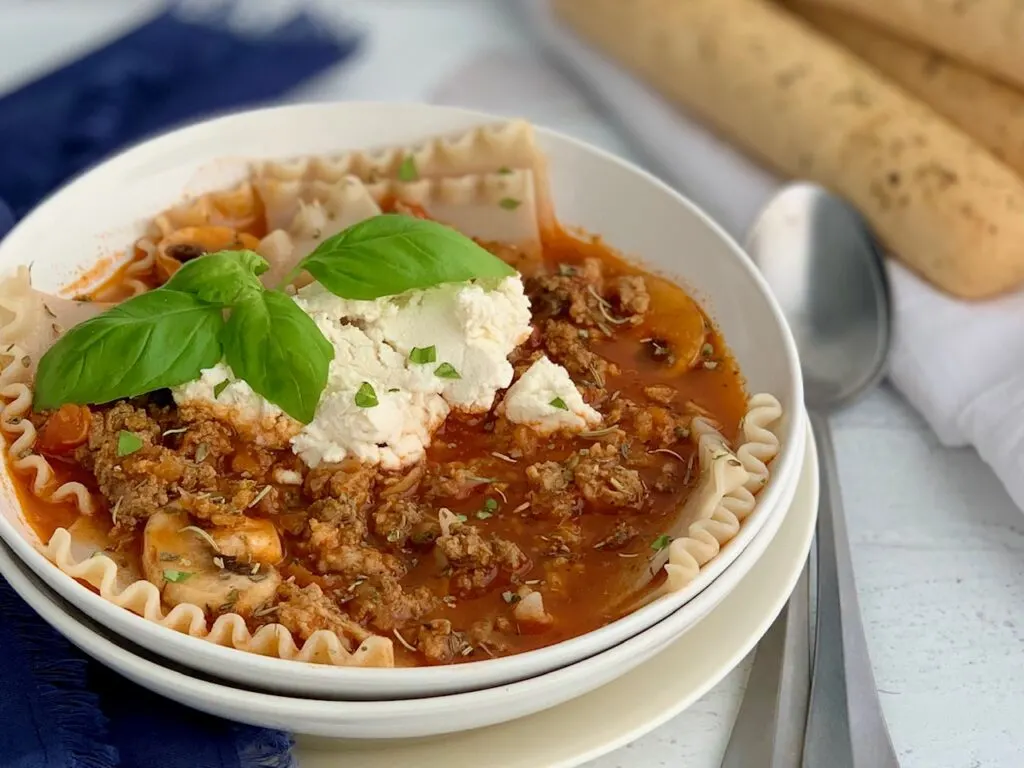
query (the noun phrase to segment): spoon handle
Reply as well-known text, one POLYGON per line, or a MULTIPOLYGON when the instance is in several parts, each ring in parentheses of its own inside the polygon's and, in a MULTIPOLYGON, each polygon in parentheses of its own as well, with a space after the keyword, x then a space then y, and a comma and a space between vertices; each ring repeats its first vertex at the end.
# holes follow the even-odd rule
POLYGON ((811 690, 803 759, 803 768, 898 768, 899 764, 884 719, 875 683, 861 620, 853 574, 850 549, 839 489, 834 450, 827 417, 811 412, 809 416, 819 454, 821 494, 817 527, 817 619, 811 690))

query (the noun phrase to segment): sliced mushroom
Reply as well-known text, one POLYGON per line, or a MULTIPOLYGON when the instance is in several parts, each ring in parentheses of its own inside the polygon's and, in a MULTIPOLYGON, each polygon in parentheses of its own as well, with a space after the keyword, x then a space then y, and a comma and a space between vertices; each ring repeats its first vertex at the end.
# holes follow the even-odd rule
POLYGON ((280 562, 283 557, 281 541, 275 526, 268 520, 242 517, 236 525, 222 526, 211 529, 209 533, 221 554, 246 563, 260 563, 266 565, 274 565, 280 562))
MULTIPOLYGON (((225 558, 233 558, 214 548, 217 538, 211 530, 208 538, 192 528, 187 514, 183 512, 161 512, 149 517, 144 532, 142 564, 145 577, 160 588, 165 602, 172 606, 184 603, 195 604, 213 614, 233 612, 246 615, 274 598, 282 578, 272 565, 262 565, 260 559, 252 559, 252 568, 227 568, 225 558)), ((268 554, 272 548, 261 529, 259 537, 250 536, 249 540, 258 539, 261 543, 259 549, 245 551, 251 556, 254 552, 268 554)), ((246 541, 238 531, 234 535, 220 534, 221 540, 233 547, 246 541)), ((274 534, 280 560, 280 543, 274 534)))

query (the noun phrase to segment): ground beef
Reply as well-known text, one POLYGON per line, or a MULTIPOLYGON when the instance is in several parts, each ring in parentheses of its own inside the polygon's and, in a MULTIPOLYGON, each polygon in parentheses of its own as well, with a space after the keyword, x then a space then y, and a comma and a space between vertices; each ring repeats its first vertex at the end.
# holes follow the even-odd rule
POLYGON ((108 409, 93 411, 88 442, 76 450, 76 460, 95 475, 98 487, 108 503, 115 523, 114 537, 121 539, 135 527, 139 521, 166 507, 180 496, 182 489, 193 492, 214 491, 218 489, 218 476, 214 467, 193 462, 161 444, 162 426, 142 409, 125 402, 120 402, 108 409), (143 442, 138 450, 123 456, 118 455, 121 432, 130 432, 143 442))
POLYGON ((484 470, 477 467, 475 462, 450 462, 443 464, 435 464, 428 466, 424 479, 425 491, 428 498, 433 498, 453 500, 463 500, 479 490, 483 486, 490 482, 489 478, 483 474, 484 470))
POLYGON ((670 405, 673 401, 676 395, 676 391, 673 387, 665 385, 652 385, 644 388, 644 393, 646 397, 653 401, 662 405, 670 405))
POLYGON ((654 489, 659 492, 670 492, 683 487, 683 478, 682 473, 684 469, 683 465, 675 459, 666 462, 662 465, 658 475, 653 484, 654 489))
POLYGON ((574 378, 585 382, 589 380, 599 387, 604 387, 609 376, 618 374, 618 367, 590 350, 587 345, 588 336, 581 336, 581 330, 568 322, 557 320, 548 320, 543 324, 542 337, 544 346, 551 360, 565 367, 574 378))
POLYGON ((362 538, 366 531, 366 518, 345 517, 341 516, 326 522, 311 518, 308 523, 310 533, 307 542, 308 549, 315 558, 318 572, 341 574, 351 578, 391 575, 400 578, 407 570, 401 558, 389 553, 381 551, 364 543, 362 538))
POLYGON ((310 471, 305 477, 304 490, 308 497, 314 501, 333 499, 341 502, 353 509, 360 510, 365 508, 371 501, 379 470, 374 466, 353 462, 345 462, 341 464, 322 464, 310 471))
POLYGON ((181 453, 199 463, 207 463, 217 467, 220 459, 231 456, 234 451, 234 435, 230 428, 219 422, 211 420, 201 420, 189 424, 185 432, 175 435, 181 453))
MULTIPOLYGON (((387 501, 372 512, 371 519, 373 532, 390 546, 398 550, 405 547, 413 533, 434 529, 427 520, 436 525, 438 533, 440 528, 435 515, 428 515, 418 503, 404 498, 395 498, 387 501)), ((436 539, 436 534, 430 540, 436 539)))
POLYGON ((274 620, 292 632, 303 643, 317 630, 326 630, 335 632, 340 639, 349 641, 349 651, 354 650, 357 645, 372 634, 366 629, 342 613, 335 604, 321 589, 317 584, 310 584, 301 588, 290 582, 285 582, 278 590, 277 610, 272 614, 274 620))
POLYGON ((418 628, 414 643, 417 648, 424 656, 428 663, 438 665, 450 663, 468 647, 466 642, 459 633, 454 632, 450 621, 443 619, 437 619, 421 624, 418 628))
POLYGON ((631 438, 645 444, 649 449, 670 447, 688 438, 692 415, 680 414, 661 405, 640 405, 626 398, 620 397, 608 407, 605 422, 618 424, 631 438))
POLYGON ((644 278, 640 276, 621 276, 616 281, 616 288, 618 296, 618 309, 623 315, 628 316, 633 324, 639 324, 650 307, 651 299, 644 278))
POLYGON ((435 551, 443 555, 451 569, 450 586, 451 593, 461 597, 479 594, 487 590, 502 571, 509 575, 520 573, 530 568, 529 559, 515 543, 493 536, 485 538, 474 525, 458 525, 446 536, 438 538, 435 551))
POLYGON ((574 488, 570 488, 573 476, 571 470, 557 462, 548 461, 533 464, 526 468, 526 476, 531 488, 528 498, 531 506, 525 511, 532 517, 542 517, 556 519, 567 519, 575 515, 580 510, 580 499, 574 488))
POLYGON ((596 549, 601 549, 609 551, 616 551, 622 549, 632 541, 639 533, 638 529, 623 520, 618 520, 614 524, 610 533, 604 537, 594 545, 596 549))
POLYGON ((352 617, 361 624, 372 627, 382 633, 389 633, 424 615, 437 607, 439 601, 428 588, 420 586, 406 592, 396 578, 388 576, 366 581, 352 590, 354 598, 346 604, 346 608, 352 617))
POLYGON ((602 299, 603 285, 602 266, 598 259, 587 259, 580 265, 562 265, 556 275, 540 275, 526 279, 525 286, 535 317, 552 317, 567 316, 578 326, 595 326, 601 317, 598 305, 602 299))
POLYGON ((624 508, 638 510, 643 506, 648 494, 647 490, 638 472, 623 466, 620 452, 610 446, 603 447, 610 450, 599 450, 603 446, 595 446, 574 467, 574 481, 586 500, 598 507, 624 508))

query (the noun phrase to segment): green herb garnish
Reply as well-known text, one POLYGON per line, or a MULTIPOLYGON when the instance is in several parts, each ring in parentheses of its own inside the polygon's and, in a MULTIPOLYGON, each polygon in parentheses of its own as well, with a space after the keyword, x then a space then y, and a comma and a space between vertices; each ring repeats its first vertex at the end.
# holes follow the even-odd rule
POLYGON ((409 354, 410 361, 415 364, 424 364, 431 363, 436 361, 436 347, 432 345, 427 347, 414 347, 409 354))
POLYGON ((502 198, 499 202, 499 206, 506 210, 514 210, 521 205, 521 201, 514 198, 502 198))
POLYGON ((476 517, 481 520, 485 520, 493 516, 492 512, 484 510, 476 511, 476 517))
POLYGON ((141 449, 143 445, 142 439, 136 434, 132 432, 121 430, 118 434, 118 439, 116 452, 119 457, 123 457, 134 453, 141 449))
POLYGON ((507 166, 503 166, 498 169, 497 173, 501 175, 508 175, 512 173, 512 169, 507 166))
POLYGON ((224 390, 230 384, 229 380, 225 379, 214 386, 213 393, 214 399, 217 399, 224 390))
POLYGON ((419 174, 413 155, 407 155, 402 161, 398 168, 397 173, 399 180, 406 182, 415 181, 419 179, 419 174))
POLYGON ((567 411, 570 410, 564 400, 560 397, 556 397, 550 401, 549 405, 555 408, 567 411))
POLYGON ((499 504, 496 500, 492 498, 485 499, 484 505, 485 509, 493 512, 498 509, 499 504))
POLYGON ((370 300, 447 283, 463 282, 474 279, 499 279, 515 274, 515 270, 469 238, 440 223, 399 214, 382 214, 358 223, 324 241, 296 267, 296 273, 306 270, 329 291, 342 298, 370 300))
POLYGON ((651 544, 651 548, 656 551, 660 551, 669 546, 673 540, 671 536, 664 534, 655 539, 651 544))
POLYGON ((455 516, 457 520, 463 523, 467 522, 468 519, 466 515, 462 514, 457 514, 455 516))
POLYGON ((164 569, 163 574, 166 581, 174 583, 180 583, 186 581, 194 575, 192 572, 183 571, 168 569, 164 569))
POLYGON ((450 379, 462 379, 461 375, 450 363, 444 362, 439 365, 435 371, 435 375, 441 378, 450 379))
POLYGON ((376 407, 379 403, 377 395, 372 385, 368 382, 362 382, 358 390, 355 395, 354 399, 357 406, 363 408, 376 407))

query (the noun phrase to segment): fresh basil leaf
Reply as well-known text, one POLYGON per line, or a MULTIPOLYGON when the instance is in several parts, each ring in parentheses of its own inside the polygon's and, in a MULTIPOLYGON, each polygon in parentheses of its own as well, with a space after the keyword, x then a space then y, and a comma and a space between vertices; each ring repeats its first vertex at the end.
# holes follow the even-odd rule
POLYGON ((467 237, 440 223, 399 214, 381 214, 358 223, 325 240, 298 265, 297 270, 305 269, 330 292, 347 299, 370 300, 447 283, 467 281, 473 279, 501 278, 516 274, 514 269, 467 237))
POLYGON ((555 408, 568 411, 569 409, 566 403, 562 397, 556 397, 550 401, 549 405, 555 408))
POLYGON ((132 432, 121 430, 118 434, 118 439, 116 451, 118 457, 123 457, 136 452, 141 449, 143 445, 143 441, 138 435, 132 432))
POLYGON ((224 306, 230 306, 261 293, 265 289, 257 277, 269 268, 267 261, 257 253, 247 250, 213 252, 185 263, 162 288, 191 294, 205 301, 224 306))
POLYGON ((400 181, 407 182, 415 181, 419 179, 419 174, 413 155, 407 155, 402 161, 397 171, 397 174, 400 181))
POLYGON ((202 369, 214 366, 221 358, 219 336, 224 323, 221 309, 187 293, 160 289, 138 295, 70 329, 40 359, 35 384, 35 407, 40 410, 54 409, 66 403, 100 404, 182 384, 198 377, 202 369))
POLYGON ((461 374, 449 363, 443 361, 435 370, 435 375, 441 378, 450 379, 462 379, 461 374))
POLYGON ((424 348, 414 347, 409 354, 410 361, 415 364, 424 364, 431 363, 436 361, 436 347, 432 345, 424 348))
POLYGON ((365 408, 376 407, 379 403, 377 395, 372 385, 367 382, 362 382, 354 398, 355 403, 358 407, 365 408))
POLYGON ((278 291, 264 291, 235 305, 224 329, 222 340, 225 360, 236 376, 246 381, 253 390, 303 424, 312 421, 321 395, 326 385, 329 365, 334 356, 334 350, 312 319, 301 310, 291 298, 278 291))

